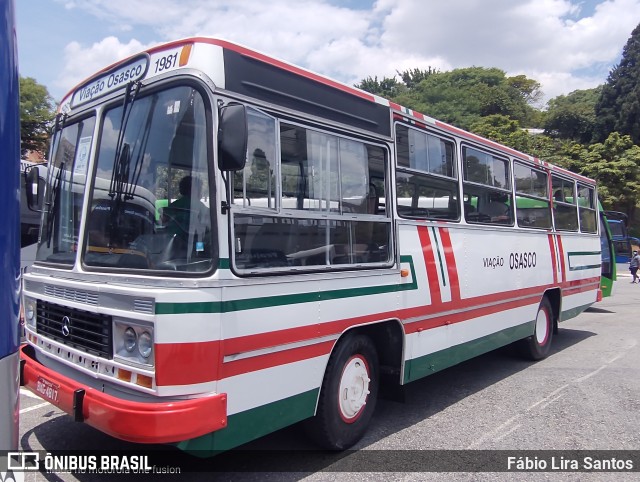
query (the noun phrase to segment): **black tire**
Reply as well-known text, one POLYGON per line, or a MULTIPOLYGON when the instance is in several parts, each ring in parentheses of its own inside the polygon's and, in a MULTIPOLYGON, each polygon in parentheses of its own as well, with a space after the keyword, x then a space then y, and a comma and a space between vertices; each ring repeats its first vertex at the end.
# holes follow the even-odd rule
POLYGON ((336 346, 329 360, 321 388, 316 415, 305 423, 306 433, 321 447, 330 450, 344 450, 355 444, 364 434, 375 409, 379 385, 379 364, 377 352, 369 336, 349 334, 336 346), (347 396, 351 388, 351 396, 347 396))
POLYGON ((535 321, 535 329, 533 335, 520 341, 520 352, 525 357, 534 360, 538 360, 546 358, 549 354, 554 332, 554 323, 553 310, 547 297, 544 297, 539 306, 535 321))

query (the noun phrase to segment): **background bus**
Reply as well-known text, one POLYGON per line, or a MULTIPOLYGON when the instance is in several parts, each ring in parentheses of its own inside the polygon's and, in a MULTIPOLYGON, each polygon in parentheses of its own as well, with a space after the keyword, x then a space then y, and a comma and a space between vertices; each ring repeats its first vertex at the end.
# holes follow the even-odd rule
POLYGON ((615 252, 616 263, 629 263, 633 250, 638 248, 640 241, 636 238, 629 236, 628 231, 628 217, 625 213, 614 211, 605 211, 606 217, 611 234, 615 252))
POLYGON ((14 450, 18 448, 18 424, 19 408, 18 385, 18 353, 19 327, 18 323, 19 303, 18 295, 19 291, 20 214, 17 196, 20 189, 19 180, 20 141, 19 84, 16 46, 15 17, 13 0, 0 0, 0 74, 0 105, 4 107, 0 112, 0 200, 0 227, 0 250, 2 261, 0 274, 0 450, 14 450))

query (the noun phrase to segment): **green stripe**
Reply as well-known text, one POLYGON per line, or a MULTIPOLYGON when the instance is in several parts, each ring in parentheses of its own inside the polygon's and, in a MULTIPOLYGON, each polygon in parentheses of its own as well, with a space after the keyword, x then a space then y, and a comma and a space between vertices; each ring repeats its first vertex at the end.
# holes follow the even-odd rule
MULTIPOLYGON (((503 346, 533 334, 535 326, 535 321, 531 321, 521 325, 503 330, 474 340, 410 360, 405 361, 404 384, 432 374, 503 346)), ((424 331, 420 336, 429 336, 429 331, 424 331)))
POLYGON ((592 251, 586 252, 588 251, 585 251, 581 252, 568 252, 568 256, 576 256, 595 255, 601 255, 601 251, 592 251))
POLYGON ((390 285, 332 290, 321 292, 313 292, 255 298, 248 298, 235 300, 212 302, 170 303, 155 303, 155 314, 161 315, 170 314, 203 313, 224 313, 271 307, 357 297, 396 292, 408 290, 414 290, 418 288, 412 256, 401 256, 401 262, 410 264, 412 283, 399 283, 390 285))
POLYGON ((578 271, 592 269, 597 268, 601 268, 601 264, 598 264, 594 265, 586 265, 574 267, 569 266, 569 271, 578 271))
POLYGON ((177 443, 177 447, 193 454, 204 457, 228 450, 310 417, 314 415, 319 388, 229 416, 227 427, 218 431, 193 439, 177 443))
POLYGON ((580 256, 595 256, 593 255, 601 256, 601 251, 584 251, 580 252, 567 252, 567 256, 569 264, 569 271, 578 271, 599 268, 601 267, 601 264, 576 266, 574 267, 571 266, 571 257, 580 256))
POLYGON ((436 251, 438 255, 439 264, 443 282, 443 285, 446 286, 446 280, 444 270, 443 263, 440 251, 440 247, 438 239, 436 232, 435 227, 430 228, 432 229, 433 234, 436 244, 436 251))
POLYGON ((218 264, 218 268, 221 269, 230 269, 230 260, 227 258, 220 258, 218 264))

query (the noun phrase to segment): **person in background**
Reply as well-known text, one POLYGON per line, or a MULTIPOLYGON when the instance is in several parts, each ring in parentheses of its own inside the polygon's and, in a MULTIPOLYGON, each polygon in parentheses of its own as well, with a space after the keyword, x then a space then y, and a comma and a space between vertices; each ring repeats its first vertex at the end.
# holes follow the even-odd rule
POLYGON ((202 182, 198 177, 186 176, 179 181, 179 188, 180 198, 172 202, 165 208, 164 213, 168 218, 169 230, 172 234, 178 234, 185 235, 194 227, 189 225, 196 221, 204 224, 208 215, 208 208, 201 202, 202 192, 202 182), (195 219, 191 216, 195 215, 195 219))
POLYGON ((638 254, 638 251, 633 251, 633 255, 630 261, 630 265, 629 268, 631 272, 633 278, 631 283, 636 283, 636 280, 639 279, 637 273, 640 266, 640 254, 638 254))

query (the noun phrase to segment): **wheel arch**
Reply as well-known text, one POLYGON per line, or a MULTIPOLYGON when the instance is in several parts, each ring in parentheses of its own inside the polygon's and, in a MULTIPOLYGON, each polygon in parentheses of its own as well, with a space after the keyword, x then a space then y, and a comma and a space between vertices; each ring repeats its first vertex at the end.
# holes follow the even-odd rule
MULTIPOLYGON (((361 335, 369 336, 374 345, 378 356, 380 375, 380 383, 381 387, 386 385, 399 386, 402 382, 402 375, 403 359, 406 342, 406 337, 402 323, 397 319, 387 319, 366 324, 353 326, 348 328, 341 333, 335 341, 328 356, 323 373, 323 379, 326 372, 330 359, 339 343, 348 336, 361 335)), ((318 390, 318 398, 316 401, 316 410, 320 393, 318 390)))
POLYGON ((553 326, 554 334, 557 334, 558 330, 558 324, 560 320, 561 309, 562 303, 562 296, 560 288, 553 288, 545 291, 543 298, 547 298, 549 301, 553 311, 553 326))

